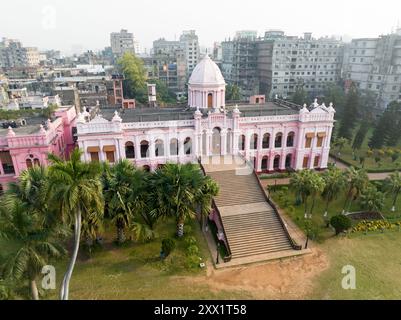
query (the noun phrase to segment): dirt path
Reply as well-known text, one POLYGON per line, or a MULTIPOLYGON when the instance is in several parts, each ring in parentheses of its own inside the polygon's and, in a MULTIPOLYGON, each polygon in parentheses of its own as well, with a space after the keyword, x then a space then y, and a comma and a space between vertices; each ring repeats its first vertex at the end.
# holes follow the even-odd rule
POLYGON ((208 266, 207 275, 196 277, 180 277, 181 280, 186 281, 191 285, 196 284, 207 284, 211 291, 242 291, 249 294, 255 299, 304 299, 313 291, 313 279, 329 266, 328 260, 325 254, 319 249, 314 247, 309 255, 276 261, 269 262, 262 264, 246 266, 241 267, 215 270, 212 266, 208 266))

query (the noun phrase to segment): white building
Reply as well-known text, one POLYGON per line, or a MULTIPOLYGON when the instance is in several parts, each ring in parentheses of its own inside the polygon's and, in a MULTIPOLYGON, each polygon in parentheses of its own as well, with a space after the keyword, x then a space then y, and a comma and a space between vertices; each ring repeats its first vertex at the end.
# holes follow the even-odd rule
POLYGON ((123 29, 119 32, 115 32, 111 33, 110 37, 110 41, 113 54, 117 56, 122 56, 125 52, 135 53, 135 47, 134 38, 133 34, 124 29, 123 29))
POLYGON ((127 109, 120 116, 116 109, 103 109, 91 120, 87 112, 79 113, 77 120, 77 129, 78 145, 83 151, 83 160, 88 161, 108 161, 113 163, 121 159, 129 159, 137 166, 152 170, 168 162, 176 162, 185 163, 215 155, 220 156, 235 156, 240 155, 251 161, 258 172, 278 171, 290 168, 296 169, 309 168, 327 168, 335 111, 333 106, 320 105, 316 102, 309 107, 302 107, 279 100, 258 104, 245 104, 237 106, 225 106, 225 81, 218 67, 207 55, 195 68, 189 80, 188 95, 188 107, 164 108, 149 108, 127 109))

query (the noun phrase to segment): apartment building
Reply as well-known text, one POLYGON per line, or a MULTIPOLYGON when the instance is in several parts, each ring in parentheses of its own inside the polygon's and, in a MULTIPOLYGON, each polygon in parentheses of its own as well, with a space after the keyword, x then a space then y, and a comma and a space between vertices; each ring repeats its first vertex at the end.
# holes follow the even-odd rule
POLYGON ((376 96, 376 107, 384 110, 391 101, 401 101, 401 28, 394 33, 381 36, 377 38, 363 38, 353 39, 346 49, 344 61, 343 74, 347 86, 354 82, 360 90, 368 90, 374 92, 376 96))
POLYGON ((333 38, 326 37, 317 39, 313 38, 311 33, 304 33, 303 37, 286 36, 283 31, 273 30, 265 33, 264 38, 258 40, 257 47, 258 60, 257 64, 259 80, 259 93, 264 94, 271 98, 277 95, 284 98, 290 98, 298 87, 302 87, 306 92, 313 96, 320 95, 324 90, 328 84, 339 82, 341 75, 341 71, 344 52, 344 46, 342 42, 333 38))
POLYGON ((200 55, 198 36, 196 35, 195 30, 189 30, 187 31, 183 31, 183 32, 180 37, 180 40, 181 46, 184 51, 185 56, 187 65, 187 74, 190 75, 197 64, 198 64, 200 55))
POLYGON ((134 38, 133 33, 128 32, 128 30, 123 29, 119 32, 114 32, 110 34, 110 38, 111 48, 113 54, 118 57, 123 55, 123 54, 127 52, 131 53, 135 53, 135 49, 134 38))

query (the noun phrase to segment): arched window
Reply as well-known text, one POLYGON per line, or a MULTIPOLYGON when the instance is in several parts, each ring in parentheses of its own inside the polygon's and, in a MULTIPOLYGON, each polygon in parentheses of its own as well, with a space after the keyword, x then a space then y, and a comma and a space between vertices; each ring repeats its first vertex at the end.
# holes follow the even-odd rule
POLYGON ((282 146, 282 133, 278 133, 275 138, 275 148, 281 148, 282 146))
POLYGON ((239 135, 239 149, 240 151, 244 151, 245 149, 245 135, 241 135, 240 137, 239 135))
POLYGON ((150 166, 146 165, 144 165, 143 168, 144 171, 149 172, 150 172, 150 166))
POLYGON ((262 159, 261 169, 264 170, 268 170, 268 156, 264 156, 262 159))
POLYGON ((33 164, 31 159, 26 159, 26 166, 28 169, 33 167, 33 164))
POLYGON ((268 149, 270 145, 270 135, 269 133, 265 133, 263 137, 262 148, 264 149, 268 149))
POLYGON ((257 149, 258 140, 258 136, 257 134, 253 134, 251 137, 250 145, 250 149, 253 150, 257 149))
POLYGON ((286 146, 289 147, 293 147, 294 145, 294 138, 295 134, 294 132, 290 132, 287 136, 287 141, 286 146))
POLYGON ((141 158, 145 158, 149 157, 149 142, 145 140, 143 140, 142 142, 141 140, 140 146, 141 158))
POLYGON ((278 155, 276 155, 274 159, 274 163, 273 166, 274 170, 279 170, 280 166, 280 156, 278 155))
POLYGON ((285 167, 287 168, 291 168, 292 166, 292 154, 288 154, 286 157, 285 167))
POLYGON ((210 93, 208 95, 208 102, 207 100, 208 104, 208 108, 213 108, 213 95, 214 94, 210 93))
POLYGON ((40 163, 39 159, 35 158, 33 162, 34 164, 34 166, 40 166, 40 163))
POLYGON ((186 155, 190 155, 192 152, 192 143, 191 138, 187 137, 184 141, 184 151, 186 155))
POLYGON ((134 143, 132 142, 126 142, 125 146, 125 150, 126 158, 130 159, 134 159, 135 157, 135 152, 134 143))
POLYGON ((163 140, 159 139, 155 141, 155 155, 156 157, 160 157, 164 156, 164 144, 163 140))
POLYGON ((178 140, 174 138, 170 140, 170 154, 171 156, 175 156, 178 155, 179 149, 178 144, 178 140))

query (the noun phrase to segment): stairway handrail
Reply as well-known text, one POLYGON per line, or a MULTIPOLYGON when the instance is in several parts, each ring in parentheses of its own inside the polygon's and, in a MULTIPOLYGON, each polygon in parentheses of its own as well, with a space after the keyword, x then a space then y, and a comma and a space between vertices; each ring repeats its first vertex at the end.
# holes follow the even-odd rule
POLYGON ((262 185, 259 178, 258 177, 255 169, 252 163, 248 160, 241 154, 239 152, 239 154, 244 161, 250 166, 253 172, 253 174, 257 181, 258 185, 262 192, 263 196, 265 199, 273 209, 275 213, 278 217, 279 221, 283 228, 288 239, 289 239, 290 243, 294 250, 302 250, 302 245, 297 244, 290 234, 283 219, 278 211, 277 207, 266 194, 262 185))
MULTIPOLYGON (((222 226, 225 239, 226 239, 225 243, 226 243, 228 254, 225 258, 224 256, 224 261, 227 262, 231 260, 232 256, 231 249, 227 238, 227 234, 225 230, 224 225, 222 221, 221 214, 218 208, 214 199, 213 197, 212 200, 212 206, 215 211, 216 212, 221 226, 222 226)), ((201 158, 199 155, 198 160, 198 162, 201 169, 204 175, 207 176, 206 172, 201 162, 201 158)))

